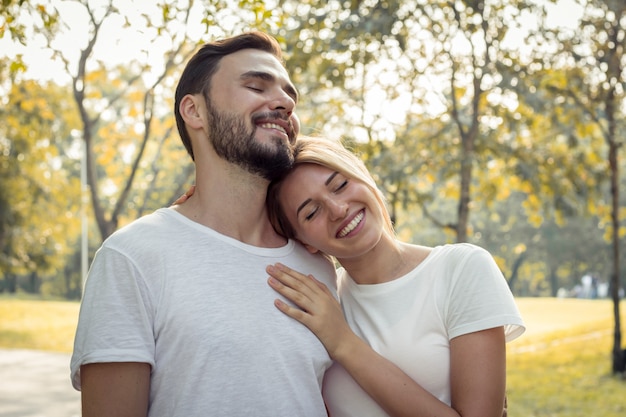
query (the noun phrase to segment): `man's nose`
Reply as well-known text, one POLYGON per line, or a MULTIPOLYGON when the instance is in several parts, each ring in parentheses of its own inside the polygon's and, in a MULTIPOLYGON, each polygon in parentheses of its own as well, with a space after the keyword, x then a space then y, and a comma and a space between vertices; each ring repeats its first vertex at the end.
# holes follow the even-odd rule
POLYGON ((293 112, 295 108, 296 104, 294 98, 290 96, 287 92, 282 89, 278 89, 275 94, 272 100, 270 105, 272 110, 284 110, 289 117, 293 112))

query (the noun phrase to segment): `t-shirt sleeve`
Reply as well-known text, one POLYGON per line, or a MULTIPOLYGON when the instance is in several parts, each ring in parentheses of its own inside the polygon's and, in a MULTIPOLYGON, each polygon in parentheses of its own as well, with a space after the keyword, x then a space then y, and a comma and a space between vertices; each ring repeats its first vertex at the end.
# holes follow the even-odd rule
POLYGON ((454 264, 450 266, 451 279, 450 283, 446 317, 449 339, 462 335, 495 327, 504 326, 506 341, 510 342, 520 336, 525 330, 525 326, 512 294, 505 279, 490 253, 483 249, 473 245, 457 245, 456 252, 449 259, 454 264))
POLYGON ((154 366, 154 352, 153 311, 151 299, 143 278, 135 266, 129 259, 110 247, 103 246, 97 253, 91 266, 85 286, 70 367, 72 384, 76 389, 80 389, 80 365, 92 363, 117 362, 143 362, 154 366))

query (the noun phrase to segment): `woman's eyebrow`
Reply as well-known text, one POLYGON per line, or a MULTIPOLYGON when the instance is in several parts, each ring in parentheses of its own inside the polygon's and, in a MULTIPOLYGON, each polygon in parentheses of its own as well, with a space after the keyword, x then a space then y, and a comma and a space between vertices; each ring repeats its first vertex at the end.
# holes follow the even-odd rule
MULTIPOLYGON (((240 79, 245 80, 251 79, 255 78, 270 82, 276 82, 277 78, 272 74, 267 72, 261 71, 256 71, 252 70, 241 74, 240 79)), ((286 93, 291 96, 296 103, 298 100, 298 93, 294 86, 290 83, 288 83, 282 88, 286 93)))
POLYGON ((306 200, 305 200, 298 208, 296 212, 296 217, 298 217, 300 212, 308 203, 312 201, 310 198, 306 200))
POLYGON ((328 186, 333 179, 339 174, 337 171, 336 171, 332 173, 325 182, 325 185, 328 186))

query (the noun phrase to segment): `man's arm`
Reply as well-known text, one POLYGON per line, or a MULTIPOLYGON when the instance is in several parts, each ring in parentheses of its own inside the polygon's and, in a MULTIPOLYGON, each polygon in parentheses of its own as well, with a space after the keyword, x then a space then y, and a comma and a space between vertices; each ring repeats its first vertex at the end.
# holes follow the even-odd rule
POLYGON ((146 417, 148 408, 150 387, 150 378, 151 368, 149 364, 136 362, 124 362, 120 363, 95 363, 81 366, 81 383, 82 417, 146 417))

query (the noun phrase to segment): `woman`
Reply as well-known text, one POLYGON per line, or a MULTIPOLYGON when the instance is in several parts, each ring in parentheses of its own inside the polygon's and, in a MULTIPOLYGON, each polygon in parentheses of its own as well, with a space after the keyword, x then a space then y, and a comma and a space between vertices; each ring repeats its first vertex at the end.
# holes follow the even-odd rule
POLYGON ((324 396, 331 416, 431 416, 498 417, 503 414, 506 375, 505 344, 524 333, 524 325, 507 284, 490 254, 481 248, 468 244, 443 245, 432 248, 401 242, 396 238, 382 194, 362 162, 339 143, 319 138, 301 138, 296 143, 295 166, 288 174, 270 185, 267 200, 270 217, 276 230, 286 237, 297 239, 312 252, 320 251, 335 258, 341 266, 338 272, 338 290, 341 306, 328 290, 312 276, 307 276, 280 264, 267 267, 269 285, 294 304, 276 299, 275 304, 282 312, 306 325, 322 342, 335 362, 324 378, 324 396))

